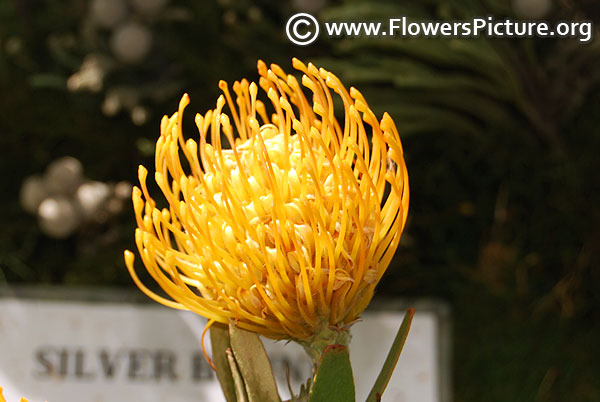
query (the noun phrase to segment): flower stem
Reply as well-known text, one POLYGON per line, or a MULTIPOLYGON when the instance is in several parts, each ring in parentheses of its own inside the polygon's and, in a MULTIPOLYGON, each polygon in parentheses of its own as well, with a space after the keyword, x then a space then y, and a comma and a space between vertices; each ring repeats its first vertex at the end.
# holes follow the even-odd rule
POLYGON ((351 337, 350 331, 346 328, 342 327, 327 325, 323 325, 320 331, 317 331, 313 337, 305 340, 297 341, 305 350, 311 359, 314 370, 318 367, 322 354, 325 348, 330 345, 342 345, 346 346, 350 343, 351 337))

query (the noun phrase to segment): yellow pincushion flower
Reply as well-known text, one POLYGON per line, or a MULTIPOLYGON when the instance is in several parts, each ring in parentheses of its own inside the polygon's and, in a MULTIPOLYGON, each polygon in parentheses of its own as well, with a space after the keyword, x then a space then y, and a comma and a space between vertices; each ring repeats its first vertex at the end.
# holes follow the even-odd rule
POLYGON ((134 253, 125 251, 125 262, 136 284, 151 298, 170 307, 191 310, 213 321, 226 323, 233 318, 239 327, 276 339, 310 340, 326 328, 341 328, 355 321, 368 304, 398 245, 407 216, 409 196, 408 178, 399 136, 393 121, 387 112, 379 122, 359 91, 353 88, 348 91, 334 74, 293 58, 293 67, 303 73, 301 83, 313 94, 310 102, 294 76, 285 74, 279 66, 258 62, 259 83, 273 107, 271 117, 258 97, 258 86, 245 80, 234 83, 235 103, 225 82, 218 83, 223 93, 217 100, 216 109, 195 117, 200 138, 185 140, 182 133, 182 114, 189 101, 187 94, 181 99, 178 112, 161 121, 161 135, 156 144, 155 179, 168 203, 168 208, 158 209, 146 186, 147 169, 139 167, 140 188, 134 188, 133 201, 138 227, 134 236, 145 268, 171 299, 158 296, 141 283, 134 269, 134 253), (339 97, 344 108, 343 121, 337 121, 334 109, 334 96, 339 97))

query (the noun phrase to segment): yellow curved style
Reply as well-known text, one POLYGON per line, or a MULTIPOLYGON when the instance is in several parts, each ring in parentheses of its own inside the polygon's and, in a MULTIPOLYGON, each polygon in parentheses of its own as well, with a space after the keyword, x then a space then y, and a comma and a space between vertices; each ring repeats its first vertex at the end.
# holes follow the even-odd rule
MULTIPOLYGON (((3 395, 3 389, 0 385, 0 402, 6 402, 6 401, 3 395)), ((28 402, 27 398, 21 397, 19 401, 20 402, 28 402)))
POLYGON ((239 327, 276 339, 307 340, 325 328, 343 328, 353 323, 370 302, 375 288, 393 257, 406 221, 409 199, 408 177, 398 132, 392 118, 386 113, 378 120, 359 91, 354 88, 346 89, 335 74, 293 58, 293 67, 302 73, 301 85, 293 75, 288 75, 277 65, 258 62, 259 86, 244 79, 233 84, 234 100, 227 84, 223 80, 218 84, 223 93, 217 100, 216 108, 194 118, 200 135, 197 140, 185 139, 182 133, 182 115, 189 102, 187 94, 181 99, 177 113, 161 120, 161 134, 156 144, 154 180, 164 195, 169 207, 160 209, 147 188, 147 168, 139 167, 140 188, 135 186, 132 199, 138 226, 135 232, 136 245, 146 270, 170 298, 164 298, 149 290, 140 280, 134 269, 134 253, 125 250, 125 261, 132 278, 142 291, 157 302, 173 308, 190 310, 213 321, 226 323, 233 318, 239 327), (336 120, 335 101, 343 108, 343 120, 336 120), (269 100, 270 115, 259 96, 269 100))

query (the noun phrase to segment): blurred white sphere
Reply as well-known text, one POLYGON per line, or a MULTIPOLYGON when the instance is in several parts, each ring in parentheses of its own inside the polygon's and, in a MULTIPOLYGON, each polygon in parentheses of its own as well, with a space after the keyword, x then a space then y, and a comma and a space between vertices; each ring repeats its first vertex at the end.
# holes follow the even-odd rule
POLYGON ((104 82, 104 78, 110 68, 111 63, 109 58, 91 52, 90 54, 86 55, 80 68, 80 69, 70 76, 67 81, 67 88, 71 91, 81 91, 85 90, 93 92, 98 92, 102 89, 104 82))
POLYGON ((90 10, 92 18, 97 24, 105 28, 112 28, 126 16, 127 12, 127 8, 124 0, 93 0, 91 6, 90 10))
POLYGON ((540 19, 546 16, 550 12, 552 5, 552 0, 512 0, 512 8, 516 15, 522 18, 527 19, 540 19))
POLYGON ((92 181, 81 184, 78 188, 75 196, 76 200, 85 219, 91 220, 94 216, 101 209, 108 198, 111 194, 111 190, 109 185, 105 183, 97 181, 92 181))
POLYGON ((117 183, 116 184, 114 188, 114 193, 117 198, 122 199, 127 199, 131 198, 132 192, 133 187, 131 183, 127 181, 121 181, 117 183))
POLYGON ((83 167, 80 161, 73 157, 67 156, 53 161, 47 168, 44 178, 46 187, 51 194, 57 194, 68 195, 73 193, 82 181, 83 173, 83 167))
POLYGON ((130 114, 132 122, 136 125, 140 126, 144 124, 148 121, 149 117, 149 110, 141 105, 137 105, 131 110, 130 114))
POLYGON ((140 93, 138 88, 127 86, 114 86, 106 90, 105 100, 102 106, 104 112, 108 115, 111 113, 115 114, 125 109, 130 110, 132 109, 140 103, 140 93))
POLYGON ((36 213, 40 204, 49 195, 43 178, 39 175, 34 175, 26 178, 21 185, 20 194, 20 202, 23 209, 29 213, 34 214, 36 213))
POLYGON ((162 11, 168 2, 168 0, 130 0, 134 8, 141 14, 149 16, 153 16, 157 15, 161 11, 162 11))
POLYGON ((103 113, 107 116, 115 116, 120 111, 122 107, 122 103, 118 92, 114 91, 109 91, 106 95, 102 104, 101 108, 103 113))
POLYGON ((49 236, 55 238, 64 238, 73 233, 79 224, 79 216, 73 201, 69 198, 62 196, 48 197, 39 205, 38 214, 39 223, 41 230, 49 236))
POLYGON ((109 214, 113 215, 117 215, 121 213, 123 210, 124 205, 124 201, 123 200, 116 197, 111 197, 113 198, 108 199, 106 203, 106 210, 109 214))
POLYGON ((130 21, 118 27, 113 33, 110 42, 111 49, 117 58, 124 63, 133 64, 137 63, 143 60, 150 50, 152 45, 152 35, 149 29, 143 25, 136 22, 130 21))

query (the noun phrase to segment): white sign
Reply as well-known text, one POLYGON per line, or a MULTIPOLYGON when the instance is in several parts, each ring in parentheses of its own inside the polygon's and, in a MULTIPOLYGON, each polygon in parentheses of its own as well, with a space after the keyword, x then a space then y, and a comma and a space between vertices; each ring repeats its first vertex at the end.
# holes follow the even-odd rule
MULTIPOLYGON (((158 305, 0 298, 0 383, 8 402, 17 402, 22 395, 32 402, 165 402, 224 401, 216 376, 203 357, 200 338, 206 320, 191 313, 172 310, 158 305)), ((429 402, 443 402, 443 374, 440 369, 440 317, 432 311, 417 311, 408 339, 394 374, 381 400, 392 402, 412 401, 429 402)), ((375 380, 404 315, 404 311, 371 311, 363 314, 363 320, 352 327, 351 358, 357 389, 357 401, 363 401, 375 380)), ((286 366, 290 366, 290 376, 295 391, 311 374, 310 364, 302 348, 293 343, 265 341, 266 346, 278 378, 282 398, 289 398, 285 376, 286 366)))

